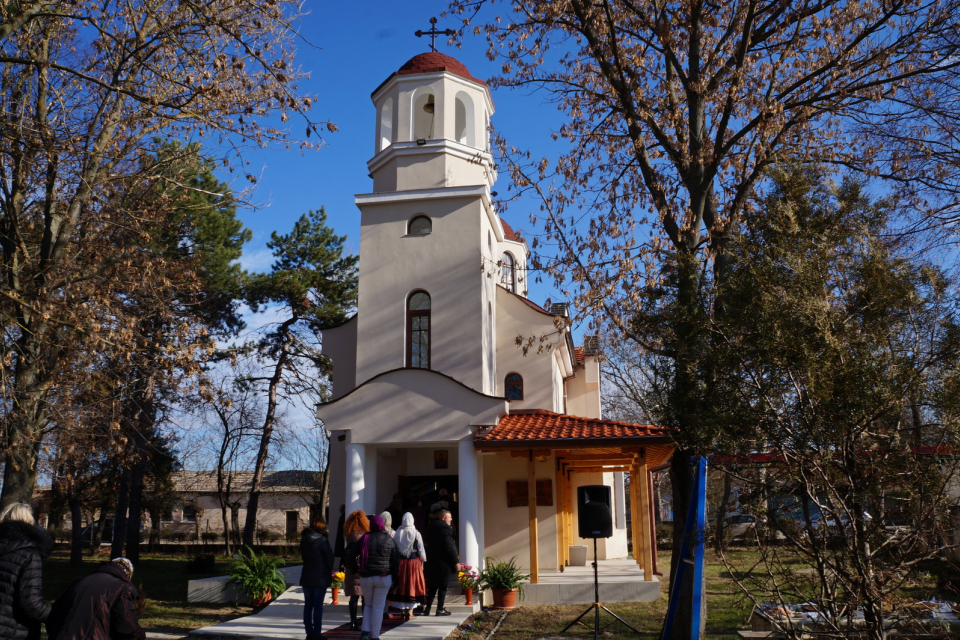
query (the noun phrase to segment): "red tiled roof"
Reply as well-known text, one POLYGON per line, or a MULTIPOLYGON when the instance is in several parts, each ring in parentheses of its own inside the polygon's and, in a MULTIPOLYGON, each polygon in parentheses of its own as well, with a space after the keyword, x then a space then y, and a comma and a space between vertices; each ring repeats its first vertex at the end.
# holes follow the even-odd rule
POLYGON ((446 71, 452 74, 486 86, 485 82, 473 77, 465 66, 455 58, 439 52, 432 51, 414 56, 397 70, 397 75, 405 75, 440 72, 446 71))
POLYGON ((584 361, 584 347, 575 347, 574 350, 576 362, 578 365, 582 365, 584 361))
POLYGON ((500 221, 502 225, 504 231, 504 235, 505 239, 515 241, 519 241, 519 238, 516 233, 508 223, 502 219, 500 221))
POLYGON ((642 425, 616 421, 588 418, 555 413, 543 410, 535 410, 512 413, 501 418, 499 424, 483 435, 478 435, 474 441, 478 443, 515 443, 535 444, 535 441, 563 441, 609 439, 617 440, 632 439, 655 439, 660 442, 667 442, 671 440, 663 428, 650 425, 642 425))

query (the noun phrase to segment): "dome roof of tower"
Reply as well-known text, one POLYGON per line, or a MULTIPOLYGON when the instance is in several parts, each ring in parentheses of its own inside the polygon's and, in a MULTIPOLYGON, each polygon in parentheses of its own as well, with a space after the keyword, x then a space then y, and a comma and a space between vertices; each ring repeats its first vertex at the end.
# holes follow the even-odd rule
POLYGON ((416 55, 405 63, 374 90, 373 94, 377 93, 390 79, 397 75, 408 75, 444 72, 450 73, 486 87, 487 83, 472 76, 466 66, 451 56, 436 51, 432 51, 416 55))
POLYGON ((441 72, 445 71, 485 86, 486 83, 472 76, 467 68, 461 62, 450 56, 436 51, 416 55, 401 66, 396 74, 401 75, 441 72))

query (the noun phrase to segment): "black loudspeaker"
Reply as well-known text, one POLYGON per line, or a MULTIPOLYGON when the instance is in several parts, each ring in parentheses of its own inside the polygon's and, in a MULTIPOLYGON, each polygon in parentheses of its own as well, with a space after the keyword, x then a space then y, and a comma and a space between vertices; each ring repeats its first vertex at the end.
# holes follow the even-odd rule
POLYGON ((613 521, 611 503, 611 487, 604 485, 585 485, 577 488, 579 538, 607 538, 613 536, 613 521))

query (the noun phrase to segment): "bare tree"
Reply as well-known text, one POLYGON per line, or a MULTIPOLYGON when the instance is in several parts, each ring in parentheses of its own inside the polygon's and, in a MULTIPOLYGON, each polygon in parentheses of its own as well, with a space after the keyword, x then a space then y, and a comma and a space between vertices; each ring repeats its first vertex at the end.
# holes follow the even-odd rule
MULTIPOLYGON (((953 71, 960 63, 956 38, 959 12, 954 2, 773 2, 742 0, 720 4, 698 1, 676 4, 611 0, 546 0, 532 3, 509 3, 506 14, 488 18, 475 32, 489 35, 489 57, 502 61, 503 72, 493 85, 544 89, 568 118, 556 135, 568 144, 557 162, 536 159, 500 144, 516 190, 535 191, 543 206, 535 220, 545 233, 532 244, 554 254, 540 262, 595 320, 669 361, 670 393, 664 412, 665 426, 676 427, 679 459, 715 452, 724 433, 702 418, 702 409, 720 402, 706 356, 718 347, 708 331, 710 319, 726 310, 715 294, 727 274, 729 238, 755 221, 749 198, 777 158, 841 164, 874 173, 882 171, 883 140, 854 134, 856 119, 881 101, 897 100, 919 84, 953 71), (648 318, 666 294, 670 301, 670 317, 648 318)), ((692 472, 684 464, 671 466, 676 520, 672 576, 682 560, 679 549, 692 489, 692 472)), ((686 573, 676 637, 690 637, 693 602, 692 572, 686 573)), ((453 10, 470 18, 501 4, 490 0, 453 0, 453 10)), ((906 164, 900 170, 910 173, 920 166, 906 164)), ((929 158, 931 165, 946 166, 939 158, 929 158)))

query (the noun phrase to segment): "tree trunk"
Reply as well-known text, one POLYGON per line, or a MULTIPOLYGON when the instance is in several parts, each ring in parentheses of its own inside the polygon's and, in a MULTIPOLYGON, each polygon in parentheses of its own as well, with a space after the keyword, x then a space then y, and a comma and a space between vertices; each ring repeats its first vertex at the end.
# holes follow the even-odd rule
POLYGON ((131 470, 127 470, 122 475, 114 517, 114 524, 112 533, 111 550, 111 558, 117 558, 123 556, 123 550, 127 528, 127 512, 129 504, 129 498, 131 479, 131 470))
POLYGON ((40 427, 32 420, 24 420, 15 415, 9 424, 9 435, 6 439, 7 454, 4 459, 4 468, 2 494, 0 501, 0 509, 15 503, 31 504, 38 474, 37 466, 42 440, 40 427))
POLYGON ((127 520, 126 549, 126 556, 132 563, 138 563, 140 546, 142 519, 142 499, 144 488, 144 475, 146 463, 143 458, 147 453, 143 449, 137 452, 140 458, 134 466, 131 472, 131 480, 129 504, 129 512, 127 520))
POLYGON ((104 504, 101 506, 96 528, 92 531, 90 552, 91 556, 96 556, 99 552, 102 537, 102 533, 106 523, 108 510, 108 505, 104 504))
POLYGON ((70 564, 76 566, 82 565, 83 561, 82 520, 81 504, 74 485, 72 481, 68 500, 71 516, 71 526, 72 524, 71 538, 70 564))
POLYGON ((730 473, 723 471, 724 479, 722 496, 716 512, 715 548, 718 553, 722 552, 726 547, 724 537, 726 525, 725 520, 727 513, 727 507, 732 491, 732 481, 730 473))
POLYGON ((283 322, 278 332, 283 336, 283 343, 268 386, 268 405, 258 452, 248 501, 246 519, 243 534, 243 544, 252 547, 256 528, 258 504, 262 486, 263 477, 273 431, 278 400, 278 389, 290 354, 292 339, 290 331, 292 326, 299 319, 295 316, 283 322))

